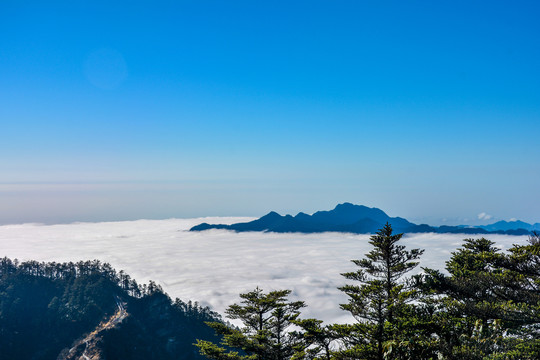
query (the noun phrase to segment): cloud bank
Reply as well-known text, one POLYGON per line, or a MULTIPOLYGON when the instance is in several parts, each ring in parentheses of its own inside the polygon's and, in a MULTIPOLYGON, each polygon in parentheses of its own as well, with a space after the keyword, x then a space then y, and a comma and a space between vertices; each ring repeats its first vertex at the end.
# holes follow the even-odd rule
MULTIPOLYGON (((23 260, 35 259, 41 261, 73 261, 95 259, 111 263, 117 270, 123 269, 139 282, 146 282, 151 279, 161 284, 171 297, 197 301, 221 313, 231 304, 239 301, 238 293, 253 290, 257 285, 266 291, 274 289, 292 289, 292 298, 306 301, 308 307, 303 312, 303 317, 315 317, 332 322, 350 321, 348 314, 338 308, 346 299, 337 287, 346 283, 340 273, 356 270, 350 260, 361 258, 371 248, 368 243, 369 235, 358 235, 338 233, 308 234, 238 233, 221 230, 214 230, 203 232, 188 232, 189 228, 202 222, 215 223, 232 223, 251 220, 251 218, 220 218, 150 220, 52 225, 29 224, 0 226, 0 255, 23 260)), ((426 251, 421 259, 421 266, 442 269, 445 262, 468 235, 454 234, 414 234, 403 238, 403 243, 409 248, 422 248, 426 251)), ((527 236, 489 235, 489 239, 494 240, 503 251, 516 243, 525 243, 527 236)))

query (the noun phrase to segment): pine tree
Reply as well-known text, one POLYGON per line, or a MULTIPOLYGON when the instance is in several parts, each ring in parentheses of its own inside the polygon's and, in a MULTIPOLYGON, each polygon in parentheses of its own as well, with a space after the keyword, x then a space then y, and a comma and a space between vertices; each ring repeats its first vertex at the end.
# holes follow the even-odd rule
POLYGON ((241 304, 232 304, 226 311, 227 317, 234 320, 242 320, 243 328, 237 329, 221 322, 208 323, 219 335, 223 336, 222 346, 208 341, 198 341, 196 345, 200 349, 200 353, 210 359, 247 360, 283 360, 291 358, 301 345, 299 338, 287 330, 299 316, 301 308, 305 306, 303 301, 289 302, 287 298, 291 291, 287 290, 272 291, 265 294, 261 289, 257 288, 250 292, 239 295, 243 299, 241 304), (229 350, 235 347, 238 351, 229 350))
POLYGON ((349 296, 349 303, 340 305, 342 309, 350 312, 358 322, 350 327, 344 326, 344 336, 349 347, 340 354, 342 358, 352 358, 382 360, 386 351, 385 344, 397 339, 396 332, 401 317, 408 303, 415 297, 416 290, 402 277, 419 264, 415 261, 422 255, 423 250, 417 249, 407 251, 404 246, 397 244, 404 234, 393 234, 391 225, 387 223, 384 227, 371 237, 369 243, 374 247, 363 259, 351 261, 360 268, 356 271, 342 274, 345 278, 359 282, 359 285, 347 285, 338 288, 349 296))
POLYGON ((439 306, 433 322, 437 325, 437 332, 441 354, 447 359, 540 359, 540 243, 533 235, 527 245, 514 245, 507 254, 501 252, 492 241, 485 239, 465 239, 462 247, 452 253, 452 257, 446 264, 447 275, 433 269, 424 269, 427 275, 423 280, 422 286, 436 294, 434 302, 439 306))
POLYGON ((295 332, 295 335, 302 340, 302 345, 294 355, 293 360, 328 360, 332 359, 333 352, 332 347, 332 343, 341 337, 339 330, 342 326, 334 324, 328 325, 323 325, 323 321, 321 320, 310 318, 312 319, 305 319, 295 320, 293 323, 301 328, 302 332, 295 332))

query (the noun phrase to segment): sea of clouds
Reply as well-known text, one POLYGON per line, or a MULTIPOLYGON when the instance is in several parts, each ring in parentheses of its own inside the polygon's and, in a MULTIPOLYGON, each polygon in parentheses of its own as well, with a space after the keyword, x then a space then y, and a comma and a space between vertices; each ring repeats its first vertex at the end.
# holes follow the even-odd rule
MULTIPOLYGON (((238 293, 251 291, 258 286, 264 290, 291 289, 293 300, 304 300, 308 306, 303 312, 303 317, 315 317, 330 322, 343 322, 351 320, 347 313, 339 309, 339 304, 346 302, 346 297, 336 288, 347 283, 340 273, 356 270, 350 259, 359 259, 370 250, 369 235, 359 235, 339 233, 306 234, 246 233, 236 233, 224 230, 213 230, 202 232, 188 232, 189 228, 202 222, 227 224, 252 220, 249 218, 221 218, 210 218, 124 221, 118 222, 80 223, 53 225, 29 224, 0 226, 0 255, 23 260, 54 261, 59 262, 98 259, 111 264, 118 270, 123 269, 140 283, 153 280, 160 284, 169 295, 186 301, 190 299, 221 313, 231 304, 239 301, 238 293)), ((442 269, 454 250, 462 244, 462 240, 472 236, 460 234, 430 234, 406 234, 402 241, 409 248, 423 248, 425 252, 421 259, 421 266, 442 269)), ((515 244, 524 244, 527 236, 488 235, 503 251, 515 244)))

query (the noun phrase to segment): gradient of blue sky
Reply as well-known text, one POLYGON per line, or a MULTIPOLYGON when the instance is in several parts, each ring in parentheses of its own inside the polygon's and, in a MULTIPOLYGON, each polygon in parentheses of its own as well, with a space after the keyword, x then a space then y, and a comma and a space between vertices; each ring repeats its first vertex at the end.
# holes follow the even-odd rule
POLYGON ((540 221, 540 141, 540 5, 534 1, 466 1, 440 2, 416 1, 152 1, 102 1, 7 1, 0 2, 0 222, 96 220, 224 215, 260 215, 269 210, 292 213, 330 208, 344 201, 379 207, 391 214, 431 223, 475 221, 483 211, 497 219, 519 218, 531 222, 540 221))

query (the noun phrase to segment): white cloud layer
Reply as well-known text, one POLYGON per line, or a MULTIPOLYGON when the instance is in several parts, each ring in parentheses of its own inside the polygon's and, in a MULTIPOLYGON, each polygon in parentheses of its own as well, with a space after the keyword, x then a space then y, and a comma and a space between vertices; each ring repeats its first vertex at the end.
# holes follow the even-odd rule
MULTIPOLYGON (((369 235, 359 235, 336 233, 309 234, 237 233, 221 230, 198 232, 186 231, 192 226, 202 222, 217 223, 233 223, 250 219, 244 218, 201 218, 195 219, 143 220, 134 221, 51 225, 29 224, 0 226, 0 255, 23 260, 35 259, 41 261, 73 261, 95 259, 111 263, 117 270, 123 269, 140 283, 151 279, 161 284, 171 297, 178 297, 186 301, 191 299, 222 313, 228 305, 240 301, 237 294, 254 289, 257 285, 267 291, 273 289, 292 289, 293 298, 306 301, 308 307, 303 313, 303 317, 316 317, 326 321, 339 322, 351 320, 338 306, 347 300, 336 287, 346 284, 340 273, 355 270, 354 265, 348 260, 361 258, 371 248, 368 243, 369 235)), ((419 247, 427 250, 421 260, 421 266, 442 269, 453 251, 462 243, 462 239, 471 236, 459 234, 416 234, 404 237, 403 243, 409 248, 419 247)), ((526 236, 488 235, 504 250, 516 243, 525 243, 526 236)))

